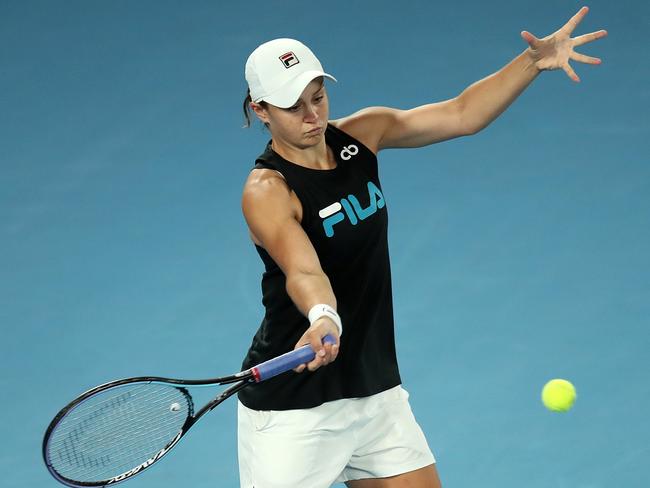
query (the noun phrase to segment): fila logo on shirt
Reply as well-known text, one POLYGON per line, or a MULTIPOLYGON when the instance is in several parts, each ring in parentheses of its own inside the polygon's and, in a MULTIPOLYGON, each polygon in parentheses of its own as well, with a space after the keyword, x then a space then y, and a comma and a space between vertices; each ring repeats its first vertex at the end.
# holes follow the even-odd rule
POLYGON ((292 52, 287 52, 279 57, 279 58, 283 64, 287 69, 299 63, 299 61, 296 55, 292 52))
POLYGON ((356 197, 351 194, 344 198, 320 210, 319 215, 323 220, 322 224, 327 237, 334 237, 334 226, 347 218, 353 226, 358 224, 359 220, 364 220, 376 213, 378 209, 385 207, 385 202, 383 194, 375 184, 369 181, 367 184, 369 199, 369 207, 363 208, 356 197))
POLYGON ((353 144, 351 144, 347 146, 344 146, 340 153, 340 157, 344 160, 349 160, 354 156, 358 154, 359 150, 357 146, 353 144))

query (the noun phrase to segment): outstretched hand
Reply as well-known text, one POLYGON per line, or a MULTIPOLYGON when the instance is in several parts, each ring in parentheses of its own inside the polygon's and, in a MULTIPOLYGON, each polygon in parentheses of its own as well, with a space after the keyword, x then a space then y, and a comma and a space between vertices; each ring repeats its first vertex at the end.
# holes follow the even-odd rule
POLYGON ((574 51, 574 47, 588 43, 606 36, 608 31, 602 30, 572 38, 571 34, 589 11, 588 7, 582 7, 564 26, 554 33, 540 40, 526 30, 521 33, 522 38, 529 44, 530 49, 529 53, 536 67, 540 70, 550 70, 563 69, 568 76, 575 82, 579 83, 580 79, 569 63, 570 60, 583 63, 596 65, 601 63, 601 59, 584 55, 574 51))

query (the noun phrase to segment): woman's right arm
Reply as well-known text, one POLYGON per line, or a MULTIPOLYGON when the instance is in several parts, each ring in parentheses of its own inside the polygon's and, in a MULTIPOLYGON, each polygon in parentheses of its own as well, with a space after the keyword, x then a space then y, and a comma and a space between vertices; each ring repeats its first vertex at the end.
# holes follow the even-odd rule
MULTIPOLYGON (((285 274, 287 293, 299 310, 306 316, 313 305, 324 303, 336 309, 336 300, 329 279, 322 270, 319 259, 313 246, 300 224, 301 206, 296 196, 290 189, 280 174, 272 170, 258 169, 252 171, 244 187, 242 202, 242 207, 253 241, 265 249, 285 274)), ((338 326, 330 319, 323 317, 314 322, 305 332, 296 345, 310 344, 317 353, 315 359, 305 367, 312 371, 335 360, 338 353, 338 326), (322 345, 322 339, 327 334, 331 334, 337 341, 335 345, 322 345)), ((304 365, 295 370, 304 371, 304 365)))

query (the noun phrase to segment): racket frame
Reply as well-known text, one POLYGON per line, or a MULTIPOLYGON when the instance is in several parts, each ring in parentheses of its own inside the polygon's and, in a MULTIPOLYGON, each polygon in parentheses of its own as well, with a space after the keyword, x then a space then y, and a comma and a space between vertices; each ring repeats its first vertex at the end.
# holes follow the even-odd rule
MULTIPOLYGON (((101 487, 116 484, 126 480, 140 473, 164 457, 181 439, 198 420, 221 403, 244 388, 251 385, 273 377, 314 359, 315 353, 308 344, 297 349, 267 361, 244 371, 232 375, 216 378, 193 380, 187 380, 159 377, 136 377, 117 380, 102 384, 86 391, 59 411, 50 423, 45 433, 42 446, 42 453, 47 469, 54 478, 63 484, 72 487, 101 487), (190 402, 187 418, 176 436, 169 441, 166 446, 146 461, 125 472, 106 480, 88 482, 69 479, 56 471, 50 459, 49 448, 50 441, 57 426, 75 407, 91 397, 107 390, 132 384, 159 384, 176 387, 183 392, 190 402), (193 401, 186 387, 216 386, 231 385, 195 413, 193 401)), ((335 344, 336 342, 331 335, 325 335, 323 343, 335 344)))
POLYGON ((100 487, 119 483, 141 472, 159 460, 171 450, 198 420, 221 403, 244 388, 256 382, 252 368, 234 375, 216 378, 196 380, 187 380, 159 377, 135 377, 112 381, 95 387, 85 392, 67 405, 58 413, 50 423, 45 434, 42 448, 43 458, 50 474, 62 484, 73 487, 100 487), (183 392, 190 401, 188 415, 176 436, 162 449, 151 458, 129 470, 106 480, 95 481, 91 482, 72 480, 58 473, 54 468, 50 459, 49 448, 49 443, 53 433, 59 423, 77 406, 86 400, 98 394, 107 390, 135 384, 159 384, 176 387, 183 392), (195 413, 193 400, 185 387, 217 386, 227 384, 232 385, 214 398, 195 413))

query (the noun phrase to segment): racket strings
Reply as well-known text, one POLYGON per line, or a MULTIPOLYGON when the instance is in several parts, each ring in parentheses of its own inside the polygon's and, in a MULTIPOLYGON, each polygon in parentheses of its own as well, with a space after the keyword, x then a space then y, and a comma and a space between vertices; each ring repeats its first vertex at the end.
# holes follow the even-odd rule
POLYGON ((166 447, 179 433, 188 416, 192 415, 192 401, 186 391, 172 386, 147 383, 119 386, 94 395, 73 408, 57 425, 50 438, 47 450, 51 467, 61 476, 68 479, 87 482, 107 480, 140 466, 166 447))

